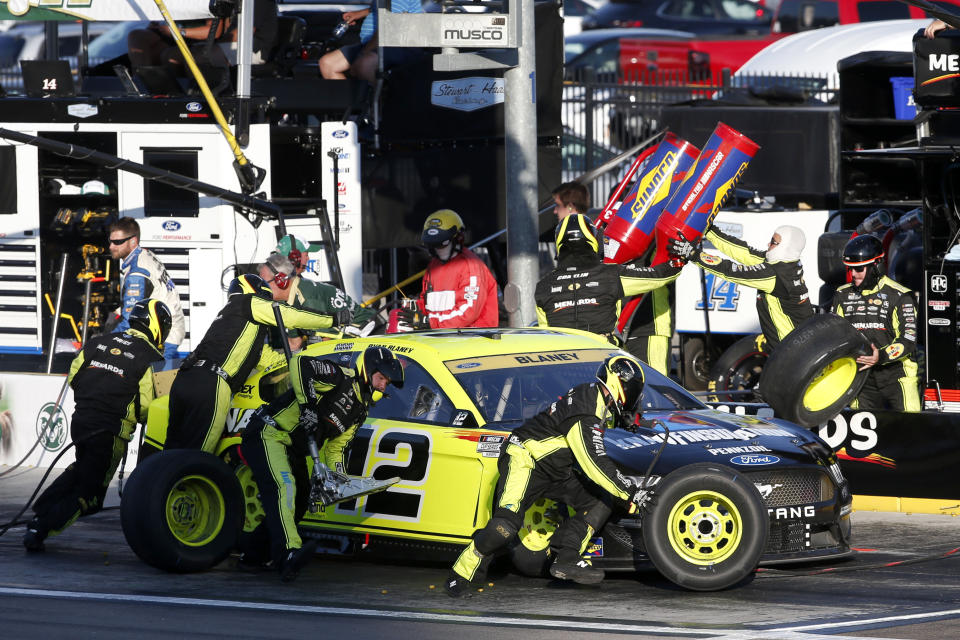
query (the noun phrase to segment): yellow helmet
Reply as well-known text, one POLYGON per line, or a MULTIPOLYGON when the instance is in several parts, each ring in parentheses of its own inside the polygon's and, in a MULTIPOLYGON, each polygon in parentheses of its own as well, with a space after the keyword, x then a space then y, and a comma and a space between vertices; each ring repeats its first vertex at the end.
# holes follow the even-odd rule
POLYGON ((425 221, 421 238, 422 243, 428 247, 437 246, 454 239, 463 232, 464 224, 460 216, 451 209, 441 209, 430 214, 425 221))
POLYGON ((603 362, 597 370, 596 376, 604 388, 609 392, 613 399, 612 408, 619 424, 622 428, 631 429, 641 409, 642 394, 644 385, 644 376, 642 368, 634 359, 624 355, 614 355, 603 362))

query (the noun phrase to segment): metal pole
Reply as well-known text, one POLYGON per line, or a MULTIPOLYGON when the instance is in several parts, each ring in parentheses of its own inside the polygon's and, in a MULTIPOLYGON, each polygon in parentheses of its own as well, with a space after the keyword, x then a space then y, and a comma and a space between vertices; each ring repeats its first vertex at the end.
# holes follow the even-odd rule
POLYGON ((88 333, 88 326, 90 306, 90 300, 92 283, 92 279, 87 278, 85 282, 85 291, 83 315, 82 322, 81 347, 86 344, 86 341, 88 333))
POLYGON ((237 48, 237 96, 241 98, 248 98, 251 94, 251 73, 253 38, 254 0, 243 0, 239 16, 237 48))
POLYGON ((52 372, 53 361, 55 352, 58 328, 60 316, 65 279, 68 262, 68 254, 63 253, 55 307, 50 339, 46 370, 47 375, 52 372))
POLYGON ((504 102, 508 276, 509 281, 505 290, 505 301, 512 326, 528 326, 536 320, 534 292, 539 277, 538 244, 537 133, 535 55, 534 0, 512 0, 520 4, 521 40, 518 50, 518 66, 507 70, 504 74, 505 97, 504 102))

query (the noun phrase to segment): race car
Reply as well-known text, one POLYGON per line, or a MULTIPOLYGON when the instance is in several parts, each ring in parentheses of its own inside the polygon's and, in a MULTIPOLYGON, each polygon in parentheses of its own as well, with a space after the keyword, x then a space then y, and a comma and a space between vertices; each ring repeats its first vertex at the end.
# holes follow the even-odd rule
MULTIPOLYGON (((300 524, 304 537, 320 538, 327 550, 414 558, 418 550, 435 560, 449 550, 451 559, 489 519, 500 450, 510 432, 578 384, 594 380, 599 363, 619 350, 592 333, 553 328, 488 328, 432 331, 321 342, 308 347, 308 352, 348 367, 368 345, 390 348, 404 366, 405 383, 375 404, 349 447, 346 472, 354 476, 401 479, 389 489, 307 514, 300 524)), ((671 581, 693 590, 715 590, 739 583, 761 563, 808 560, 849 554, 851 493, 829 448, 814 433, 780 420, 733 415, 710 409, 677 384, 644 365, 643 419, 634 431, 607 429, 606 451, 627 477, 657 476, 655 506, 638 516, 617 512, 586 550, 595 565, 610 570, 634 570, 650 562, 671 581)), ((218 457, 200 452, 173 451, 156 454, 137 467, 123 495, 122 519, 129 544, 145 562, 170 571, 200 571, 223 561, 236 543, 239 530, 251 531, 262 518, 255 484, 237 451, 241 432, 255 409, 290 387, 285 368, 259 372, 235 395, 218 457)), ((545 555, 551 533, 568 510, 543 499, 528 511, 517 552, 545 555)), ((146 445, 163 443, 166 398, 160 398, 151 406, 146 445)))

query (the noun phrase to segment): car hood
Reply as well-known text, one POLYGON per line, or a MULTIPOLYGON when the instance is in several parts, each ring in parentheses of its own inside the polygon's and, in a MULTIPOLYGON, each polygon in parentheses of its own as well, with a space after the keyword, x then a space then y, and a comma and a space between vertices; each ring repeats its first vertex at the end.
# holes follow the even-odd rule
POLYGON ((653 473, 661 475, 670 470, 692 463, 713 461, 746 470, 752 467, 763 468, 771 465, 825 463, 829 450, 812 432, 784 421, 706 410, 691 411, 645 411, 643 417, 653 427, 641 427, 635 434, 618 428, 606 430, 605 440, 607 453, 620 467, 641 474, 645 472, 652 459, 663 443, 664 425, 669 429, 667 440, 653 473))

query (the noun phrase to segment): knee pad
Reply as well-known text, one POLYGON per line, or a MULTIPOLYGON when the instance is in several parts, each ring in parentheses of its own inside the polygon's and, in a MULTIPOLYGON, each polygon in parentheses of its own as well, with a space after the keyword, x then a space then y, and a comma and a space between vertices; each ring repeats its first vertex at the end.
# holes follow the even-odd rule
POLYGON ((582 516, 583 521, 595 531, 600 531, 610 516, 612 512, 611 508, 604 502, 598 501, 595 505, 591 506, 582 516))
POLYGON ((515 538, 519 530, 519 524, 508 518, 498 516, 491 519, 484 528, 475 535, 474 540, 477 551, 485 555, 489 554, 503 547, 513 539, 515 538))
POLYGON ((538 550, 533 550, 525 546, 522 542, 519 542, 511 548, 511 560, 514 567, 518 572, 524 575, 534 577, 547 577, 549 566, 553 562, 553 558, 548 546, 538 550))

